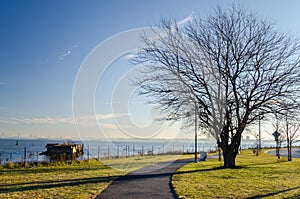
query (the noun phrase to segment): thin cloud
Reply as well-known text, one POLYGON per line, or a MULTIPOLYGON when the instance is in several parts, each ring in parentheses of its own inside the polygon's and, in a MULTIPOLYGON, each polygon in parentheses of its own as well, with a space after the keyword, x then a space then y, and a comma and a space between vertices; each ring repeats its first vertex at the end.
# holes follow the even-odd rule
POLYGON ((123 129, 132 129, 135 128, 131 125, 122 125, 122 126, 110 123, 104 123, 100 122, 100 127, 104 129, 108 129, 119 130, 120 128, 123 129))
POLYGON ((133 52, 127 54, 125 57, 126 60, 131 60, 135 58, 136 58, 136 54, 138 53, 138 50, 134 50, 133 52))
POLYGON ((124 117, 129 115, 126 113, 110 113, 108 114, 96 114, 96 119, 99 120, 110 119, 124 117))
POLYGON ((19 124, 17 121, 5 120, 0 119, 0 123, 5 124, 19 124))
POLYGON ((189 23, 195 19, 194 14, 195 13, 191 13, 190 15, 183 19, 177 22, 178 27, 179 26, 183 26, 189 23))
MULTIPOLYGON (((190 15, 185 18, 181 20, 176 22, 176 25, 179 27, 181 27, 191 22, 195 19, 194 14, 195 13, 191 13, 190 15)), ((134 52, 128 53, 125 57, 125 59, 130 60, 131 60, 135 59, 139 51, 139 49, 137 50, 132 51, 134 52)), ((154 41, 159 39, 160 38, 164 37, 168 34, 164 31, 160 32, 157 32, 158 35, 154 36, 155 37, 149 38, 149 39, 154 41)))
POLYGON ((7 85, 7 82, 3 81, 0 81, 0 86, 3 85, 7 85))
MULTIPOLYGON (((75 122, 73 117, 53 117, 35 118, 37 117, 29 118, 20 118, 12 117, 8 119, 10 120, 0 120, 0 123, 15 124, 27 124, 36 125, 40 124, 45 125, 55 125, 64 124, 75 125, 75 122)), ((95 124, 95 120, 99 122, 104 120, 122 117, 129 115, 127 114, 118 113, 118 114, 109 113, 107 114, 86 115, 84 116, 76 117, 76 123, 79 125, 83 125, 88 126, 93 125, 95 124)))
MULTIPOLYGON (((179 27, 185 26, 187 24, 191 22, 196 19, 195 18, 194 13, 191 13, 190 15, 185 18, 181 20, 176 22, 176 25, 179 27)), ((161 29, 161 31, 156 32, 155 35, 155 36, 148 38, 150 41, 154 41, 159 40, 162 38, 166 37, 168 35, 168 31, 166 30, 161 29)), ((128 55, 127 56, 128 59, 133 58, 135 57, 138 52, 138 50, 128 55)), ((175 30, 175 25, 173 25, 170 27, 172 32, 173 31, 175 30)), ((155 29, 153 30, 157 31, 155 29)))
POLYGON ((55 59, 56 60, 63 60, 68 56, 72 54, 73 50, 77 48, 79 46, 76 44, 71 47, 66 49, 59 54, 55 59))
POLYGON ((19 118, 11 117, 10 120, 11 121, 15 122, 19 124, 46 124, 50 125, 63 124, 74 124, 74 122, 72 118, 53 118, 49 117, 43 118, 19 118))
POLYGON ((97 124, 97 122, 101 123, 106 120, 118 118, 123 117, 129 115, 127 114, 118 113, 120 114, 107 113, 109 114, 99 114, 93 115, 77 116, 76 119, 76 123, 77 125, 88 126, 95 126, 95 124, 97 124), (96 121, 96 123, 94 122, 96 121))

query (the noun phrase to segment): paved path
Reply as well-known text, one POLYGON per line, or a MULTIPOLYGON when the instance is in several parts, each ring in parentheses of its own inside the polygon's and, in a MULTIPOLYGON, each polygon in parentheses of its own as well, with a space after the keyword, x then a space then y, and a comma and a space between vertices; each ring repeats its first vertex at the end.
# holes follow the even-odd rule
MULTIPOLYGON (((300 158, 300 152, 299 148, 293 148, 292 151, 292 158, 300 158)), ((280 156, 288 156, 288 151, 285 149, 280 149, 280 156)), ((267 153, 269 154, 276 155, 276 151, 275 149, 273 150, 268 150, 267 153)))
POLYGON ((95 199, 117 199, 121 198, 124 199, 128 198, 132 199, 144 198, 142 199, 155 198, 170 199, 177 198, 172 186, 171 182, 171 178, 173 174, 177 169, 190 162, 193 160, 178 160, 171 163, 159 163, 153 166, 149 166, 121 177, 116 180, 110 185, 100 194, 95 199))

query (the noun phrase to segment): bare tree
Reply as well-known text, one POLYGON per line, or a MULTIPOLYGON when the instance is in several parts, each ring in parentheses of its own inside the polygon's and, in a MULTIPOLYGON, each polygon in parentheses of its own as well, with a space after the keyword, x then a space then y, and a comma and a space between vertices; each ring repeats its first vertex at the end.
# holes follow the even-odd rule
POLYGON ((282 122, 282 115, 275 114, 273 118, 271 119, 272 121, 272 125, 275 130, 275 131, 269 134, 272 136, 273 136, 276 143, 276 155, 280 160, 280 149, 282 144, 286 139, 286 134, 282 133, 284 132, 284 126, 282 122))
POLYGON ((295 142, 300 136, 300 125, 299 120, 292 120, 288 121, 287 119, 286 124, 286 132, 288 155, 288 161, 292 161, 292 146, 295 142))
POLYGON ((292 113, 290 111, 286 111, 285 114, 286 115, 281 115, 279 120, 278 121, 281 131, 282 132, 284 132, 284 140, 286 140, 288 155, 288 161, 292 161, 292 148, 293 144, 297 141, 298 138, 300 138, 300 127, 299 116, 299 112, 296 111, 292 113))
POLYGON ((299 95, 300 70, 299 63, 300 47, 298 42, 288 35, 279 33, 269 21, 260 19, 255 15, 244 10, 234 7, 224 10, 216 8, 214 14, 204 19, 196 18, 187 25, 182 26, 174 21, 163 21, 161 26, 165 31, 156 33, 156 37, 152 38, 143 37, 146 47, 139 51, 132 60, 134 64, 141 64, 145 66, 141 71, 141 77, 134 82, 141 86, 141 94, 148 96, 151 102, 159 105, 167 120, 175 120, 184 119, 188 122, 192 120, 189 113, 197 111, 200 128, 213 135, 223 152, 224 162, 224 167, 229 168, 235 167, 235 159, 238 153, 242 134, 246 127, 270 113, 283 113, 284 109, 289 107, 283 107, 281 101, 286 100, 297 104, 296 100, 299 95))
POLYGON ((255 153, 257 157, 259 155, 260 147, 259 148, 260 139, 259 134, 255 131, 251 129, 247 129, 247 127, 244 131, 244 134, 249 135, 250 135, 255 138, 255 144, 254 142, 252 149, 253 147, 253 153, 255 153))

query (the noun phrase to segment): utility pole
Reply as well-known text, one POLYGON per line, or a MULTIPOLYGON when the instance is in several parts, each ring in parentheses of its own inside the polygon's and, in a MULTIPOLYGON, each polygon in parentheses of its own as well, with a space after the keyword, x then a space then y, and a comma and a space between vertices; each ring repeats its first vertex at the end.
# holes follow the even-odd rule
POLYGON ((197 141, 197 116, 198 118, 197 109, 197 104, 195 101, 195 158, 194 162, 197 163, 198 162, 197 155, 197 150, 198 146, 197 141))
POLYGON ((258 136, 259 141, 258 146, 259 144, 258 148, 261 149, 262 149, 261 140, 261 118, 259 114, 259 136, 258 134, 259 138, 258 136))
POLYGON ((288 161, 292 161, 291 150, 291 142, 289 130, 288 117, 288 110, 286 110, 285 121, 286 119, 286 131, 287 141, 288 157, 288 161))

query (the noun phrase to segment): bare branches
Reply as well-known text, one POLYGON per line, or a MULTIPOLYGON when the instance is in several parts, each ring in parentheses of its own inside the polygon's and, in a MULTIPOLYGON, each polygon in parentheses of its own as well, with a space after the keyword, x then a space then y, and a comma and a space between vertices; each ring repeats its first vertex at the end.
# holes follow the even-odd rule
POLYGON ((183 118, 190 122, 190 113, 195 111, 195 104, 198 109, 199 127, 204 128, 214 136, 222 149, 229 148, 236 153, 240 142, 242 131, 249 125, 268 114, 273 113, 282 114, 286 108, 292 110, 299 101, 300 81, 300 44, 287 35, 277 32, 272 24, 266 20, 259 20, 255 15, 234 7, 226 11, 218 8, 215 14, 205 19, 197 18, 186 26, 177 26, 176 22, 163 21, 162 26, 165 32, 156 32, 156 38, 142 38, 147 47, 139 51, 132 61, 135 64, 140 64, 144 66, 140 78, 135 83, 141 86, 141 93, 150 97, 152 103, 160 104, 162 112, 169 114, 167 118, 177 120, 183 118), (282 101, 289 101, 292 105, 283 107, 282 101))

